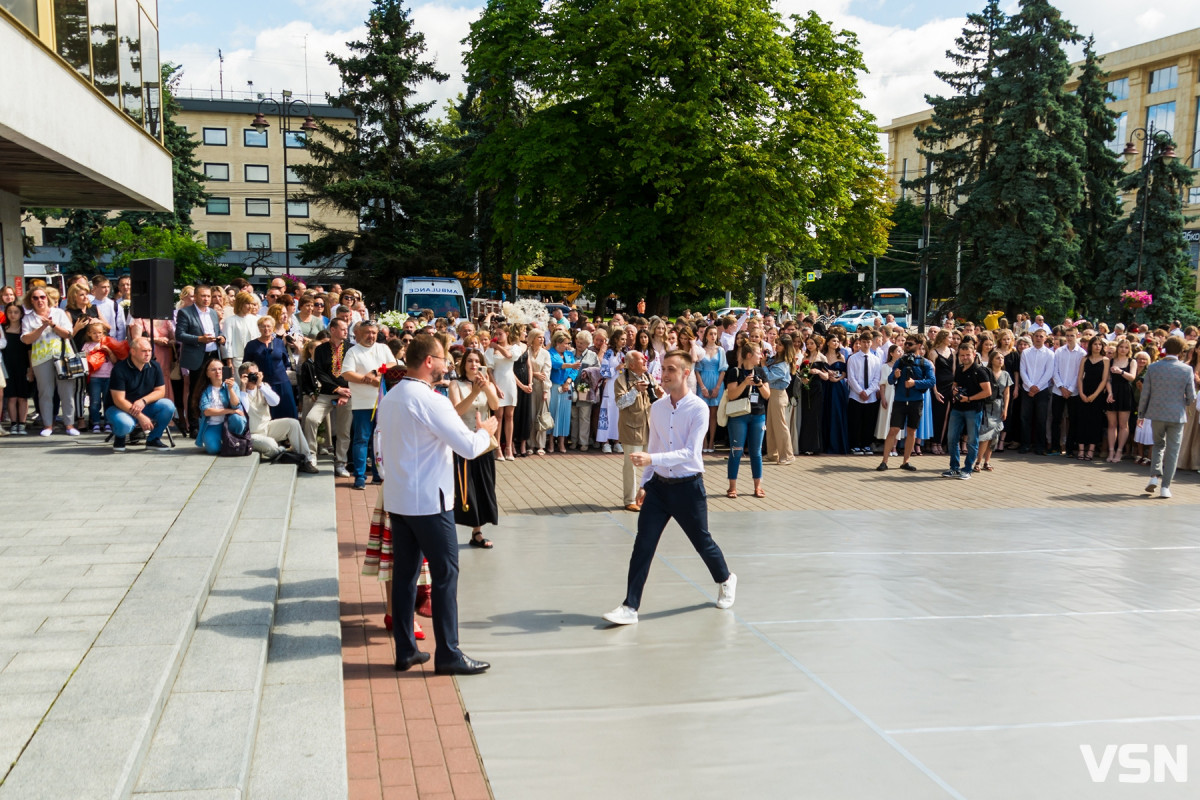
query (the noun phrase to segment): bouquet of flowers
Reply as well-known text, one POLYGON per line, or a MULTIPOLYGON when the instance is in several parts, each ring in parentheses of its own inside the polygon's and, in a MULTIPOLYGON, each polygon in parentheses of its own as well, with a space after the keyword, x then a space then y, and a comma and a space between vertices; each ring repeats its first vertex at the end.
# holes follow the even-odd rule
POLYGON ((1126 291, 1121 294, 1121 301, 1123 306, 1129 310, 1138 310, 1143 309, 1149 306, 1153 303, 1153 297, 1149 292, 1140 290, 1126 291))
POLYGON ((521 298, 516 303, 506 302, 502 303, 502 312, 507 322, 511 323, 530 324, 537 323, 540 329, 545 330, 549 319, 549 314, 546 310, 545 304, 540 301, 530 298, 521 298))
POLYGON ((390 328, 400 328, 409 317, 407 313, 399 310, 390 310, 379 315, 378 322, 390 328))

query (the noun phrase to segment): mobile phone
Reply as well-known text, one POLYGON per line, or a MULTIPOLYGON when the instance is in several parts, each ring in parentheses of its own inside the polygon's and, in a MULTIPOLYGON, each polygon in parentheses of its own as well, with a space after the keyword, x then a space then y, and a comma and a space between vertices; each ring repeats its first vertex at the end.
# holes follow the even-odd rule
POLYGON ((232 379, 233 375, 232 367, 228 366, 223 366, 222 371, 222 380, 225 381, 232 379))

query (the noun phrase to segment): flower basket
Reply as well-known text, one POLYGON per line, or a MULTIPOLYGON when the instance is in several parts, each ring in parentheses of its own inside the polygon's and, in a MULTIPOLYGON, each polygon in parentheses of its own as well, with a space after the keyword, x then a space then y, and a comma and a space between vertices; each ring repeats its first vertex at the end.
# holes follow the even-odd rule
POLYGON ((1153 297, 1149 292, 1138 290, 1126 291, 1121 294, 1121 301, 1124 308, 1131 311, 1135 311, 1143 309, 1149 306, 1153 303, 1153 297))

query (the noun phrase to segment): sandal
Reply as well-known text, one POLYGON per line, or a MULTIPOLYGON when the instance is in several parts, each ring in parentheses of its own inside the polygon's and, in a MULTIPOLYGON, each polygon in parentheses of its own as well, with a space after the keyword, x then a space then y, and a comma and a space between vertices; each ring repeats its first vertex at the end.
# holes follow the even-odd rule
POLYGON ((493 542, 483 537, 482 533, 473 534, 469 540, 469 545, 475 547, 486 549, 490 549, 494 547, 493 542))
POLYGON ((987 472, 993 471, 993 467, 989 464, 991 463, 986 463, 981 466, 982 471, 989 471, 987 472))
POLYGON ((762 499, 766 497, 765 492, 760 486, 754 490, 753 495, 756 498, 762 499))
POLYGON ((732 499, 737 499, 738 495, 736 489, 729 489, 726 493, 726 497, 732 499))

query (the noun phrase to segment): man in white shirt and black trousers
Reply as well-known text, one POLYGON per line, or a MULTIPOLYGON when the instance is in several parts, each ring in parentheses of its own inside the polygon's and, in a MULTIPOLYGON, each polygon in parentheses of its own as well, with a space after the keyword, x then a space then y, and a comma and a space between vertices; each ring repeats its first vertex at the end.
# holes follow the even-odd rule
POLYGON ((649 418, 649 438, 645 450, 630 455, 635 466, 644 468, 642 487, 636 500, 640 508, 637 532, 629 566, 627 594, 623 604, 602 617, 612 624, 625 625, 637 623, 641 596, 659 540, 668 522, 673 518, 681 527, 719 585, 716 607, 727 610, 734 603, 737 578, 728 568, 722 552, 709 533, 706 496, 703 478, 702 444, 708 429, 709 410, 706 403, 690 391, 687 381, 694 365, 689 354, 676 350, 666 354, 663 361, 660 384, 667 393, 651 406, 649 418))
POLYGON ((873 339, 872 333, 864 332, 857 337, 857 351, 848 356, 846 367, 850 401, 847 410, 850 453, 854 455, 872 455, 872 445, 880 405, 879 386, 883 379, 881 362, 870 350, 873 339))
POLYGON ((467 657, 458 647, 458 618, 457 595, 459 548, 453 514, 454 490, 452 451, 469 460, 484 454, 498 429, 497 417, 478 421, 478 430, 472 432, 462 421, 448 398, 432 390, 445 371, 445 354, 441 343, 434 336, 418 336, 409 344, 406 355, 407 376, 381 398, 377 413, 381 456, 386 474, 383 490, 385 511, 390 515, 394 561, 392 584, 397 672, 428 662, 430 654, 419 651, 414 638, 413 617, 416 604, 416 583, 424 553, 430 567, 433 622, 436 639, 435 671, 440 674, 471 675, 487 670, 490 664, 467 657))

